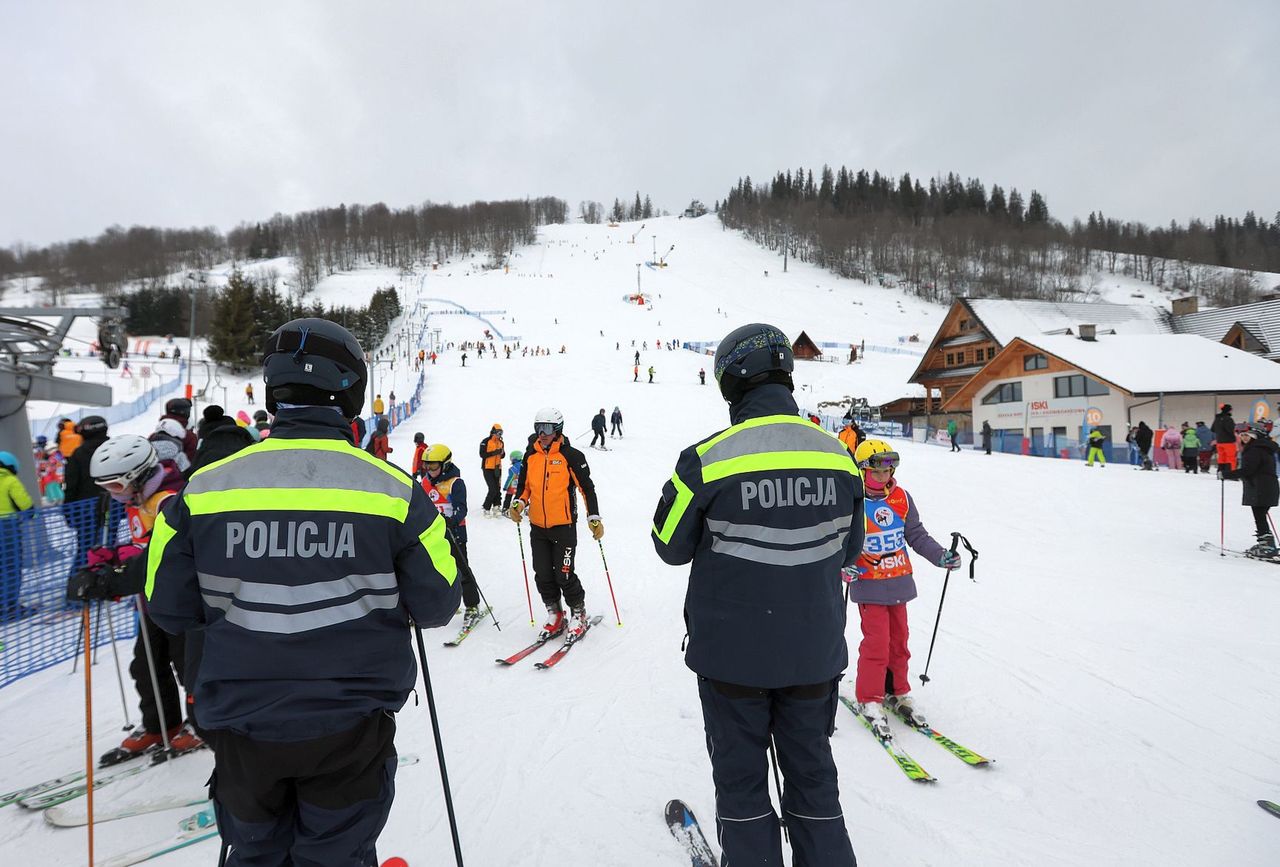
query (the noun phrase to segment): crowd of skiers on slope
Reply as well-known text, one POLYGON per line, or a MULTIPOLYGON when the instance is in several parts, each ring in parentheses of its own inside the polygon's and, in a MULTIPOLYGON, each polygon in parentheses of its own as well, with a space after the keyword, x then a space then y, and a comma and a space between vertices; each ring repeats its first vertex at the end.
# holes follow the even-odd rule
MULTIPOLYGON (((132 537, 127 545, 103 546, 67 586, 76 601, 145 596, 144 628, 160 649, 134 671, 165 669, 186 683, 186 701, 162 684, 159 697, 135 674, 139 694, 156 706, 143 732, 178 749, 203 738, 213 747, 217 785, 212 792, 228 863, 377 863, 375 845, 394 798, 396 717, 415 683, 410 627, 443 627, 462 601, 472 624, 484 614, 466 551, 467 495, 451 448, 417 435, 409 474, 361 451, 352 426, 364 405, 368 371, 358 341, 336 323, 307 318, 283 324, 265 342, 263 368, 270 437, 259 444, 233 420, 206 415, 186 477, 145 438, 126 435, 104 441, 89 461, 89 479, 128 508, 132 537), (219 461, 200 453, 212 432, 243 430, 219 461)), ((922 726, 925 718, 910 690, 907 605, 917 595, 913 559, 951 571, 961 560, 925 530, 918 506, 897 478, 902 458, 889 443, 865 436, 851 420, 835 439, 801 416, 793 395, 794 358, 784 333, 755 323, 730 332, 717 349, 712 371, 731 424, 682 450, 656 504, 651 541, 668 564, 688 565, 686 664, 696 676, 716 797, 718 833, 727 861, 782 865, 781 822, 768 798, 767 745, 774 745, 785 784, 781 804, 796 863, 844 866, 856 863, 840 807, 836 766, 830 749, 841 680, 850 663, 845 634, 848 600, 856 604, 862 632, 853 686, 854 706, 878 737, 889 739, 888 715, 922 726)), ((492 424, 476 450, 487 487, 483 511, 522 524, 528 517, 537 589, 548 613, 539 637, 580 638, 589 626, 583 587, 574 570, 580 496, 593 539, 603 539, 604 527, 587 459, 564 435, 564 416, 552 406, 537 411, 523 449, 507 452, 502 424, 492 424)), ((1242 471, 1259 437, 1244 433, 1242 471)), ((603 407, 591 426, 601 436, 603 407)))

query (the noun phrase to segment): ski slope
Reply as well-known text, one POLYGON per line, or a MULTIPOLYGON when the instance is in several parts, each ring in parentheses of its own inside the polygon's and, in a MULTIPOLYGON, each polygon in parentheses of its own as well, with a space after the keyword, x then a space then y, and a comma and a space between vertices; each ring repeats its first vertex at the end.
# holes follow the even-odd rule
MULTIPOLYGON (((684 798, 713 833, 714 799, 694 678, 680 652, 686 570, 665 567, 651 551, 649 523, 663 483, 682 448, 728 424, 713 383, 698 385, 697 371, 711 359, 686 351, 655 350, 653 341, 717 339, 734 326, 763 318, 794 335, 895 344, 898 336, 935 329, 944 309, 793 263, 781 274, 781 262, 707 219, 650 221, 634 246, 626 242, 638 225, 547 227, 506 272, 481 271, 469 259, 405 280, 406 308, 419 296, 502 313, 490 319, 551 355, 469 358, 444 352, 427 377, 425 408, 395 431, 393 457, 406 466, 414 430, 454 449, 471 501, 471 561, 487 599, 496 607, 503 631, 490 621, 456 649, 441 646, 454 627, 428 632, 428 650, 465 858, 472 865, 608 864, 644 866, 687 863, 667 832, 661 812, 668 798, 684 798), (600 554, 583 527, 577 565, 589 608, 606 618, 559 667, 535 672, 550 647, 508 670, 493 664, 532 639, 515 526, 480 515, 479 443, 494 422, 504 424, 508 450, 522 447, 535 410, 548 403, 565 412, 567 435, 585 450, 591 415, 620 406, 626 436, 589 451, 607 535, 603 539, 623 624, 616 627, 600 554), (638 270, 653 310, 626 304, 640 263, 674 244, 668 268, 638 270), (640 383, 633 383, 631 340, 642 350, 640 383)), ((919 703, 942 732, 996 761, 991 768, 969 768, 912 731, 898 741, 940 781, 931 787, 909 783, 852 715, 841 709, 833 744, 848 827, 861 863, 897 865, 1276 864, 1280 826, 1253 804, 1280 794, 1280 571, 1268 564, 1230 560, 1197 551, 1200 541, 1217 539, 1220 483, 1209 477, 967 452, 901 442, 900 482, 914 495, 927 528, 941 539, 962 530, 980 551, 976 584, 952 575, 927 687, 916 687, 919 703)), ((76 768, 83 761, 83 683, 68 664, 0 690, 4 789, 76 768)), ((411 700, 399 717, 398 748, 424 758, 399 772, 397 797, 378 854, 403 856, 415 867, 453 863, 427 709, 411 700)), ((0 851, 6 864, 84 863, 84 831, 47 827, 31 812, 0 808, 0 851)), ((902 383, 902 356, 868 354, 859 365, 798 362, 797 395, 802 406, 902 383)), ((200 790, 210 757, 194 756, 103 792, 98 801, 200 790)), ((98 857, 165 834, 191 809, 121 820, 98 828, 98 857)), ((943 572, 917 563, 921 598, 911 604, 913 677, 921 672, 942 587, 943 572)), ((95 752, 102 753, 120 738, 121 712, 108 652, 94 669, 95 752)), ((1226 485, 1228 546, 1243 547, 1252 528, 1236 485, 1226 485)), ((469 316, 431 315, 447 341, 479 340, 483 326, 469 316)), ((211 841, 154 862, 161 865, 210 865, 218 845, 211 841)), ((320 290, 355 294, 356 276, 320 290)), ((856 613, 848 629, 852 657, 859 641, 856 613)), ((369 291, 388 275, 365 275, 369 291)))

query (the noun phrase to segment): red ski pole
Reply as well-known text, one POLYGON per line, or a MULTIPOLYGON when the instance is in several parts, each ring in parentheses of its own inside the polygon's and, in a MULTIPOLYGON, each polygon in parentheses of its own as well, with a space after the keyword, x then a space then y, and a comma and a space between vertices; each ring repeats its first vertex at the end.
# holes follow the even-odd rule
POLYGON ((523 572, 531 626, 535 624, 532 610, 531 597, 527 570, 527 566, 523 542, 523 536, 520 522, 516 522, 518 538, 520 547, 522 567, 523 572))
POLYGON ((623 626, 620 617, 609 570, 603 547, 602 541, 597 539, 598 546, 600 551, 605 572, 611 596, 613 606, 615 610, 615 617, 617 621, 617 626, 623 626))

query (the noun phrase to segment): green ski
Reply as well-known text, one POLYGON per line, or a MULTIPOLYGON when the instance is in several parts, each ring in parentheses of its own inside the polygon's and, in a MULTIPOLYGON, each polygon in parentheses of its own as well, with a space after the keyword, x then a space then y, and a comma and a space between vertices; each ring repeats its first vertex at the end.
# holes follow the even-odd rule
POLYGON ((882 738, 876 734, 870 723, 858 710, 856 704, 844 696, 840 696, 840 700, 863 724, 893 759, 899 768, 908 778, 916 782, 936 782, 935 778, 926 771, 912 758, 890 738, 882 738))

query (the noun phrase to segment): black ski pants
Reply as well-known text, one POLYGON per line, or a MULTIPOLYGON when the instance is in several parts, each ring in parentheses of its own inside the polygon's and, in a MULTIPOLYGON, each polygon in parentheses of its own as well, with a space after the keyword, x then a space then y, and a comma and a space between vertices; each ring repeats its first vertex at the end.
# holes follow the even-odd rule
POLYGON ((593 429, 593 437, 590 445, 595 446, 598 441, 601 446, 604 446, 606 437, 604 428, 602 427, 598 429, 593 429))
POLYGON ((855 867, 856 861, 839 802, 837 772, 830 747, 837 705, 837 679, 816 684, 775 689, 762 689, 718 682, 699 676, 698 685, 716 794, 717 828, 725 863, 777 867, 784 865, 779 821, 770 801, 768 748, 772 737, 784 783, 781 806, 786 816, 795 867, 855 867))
POLYGON ((584 605, 585 591, 574 569, 574 561, 576 553, 576 526, 571 524, 550 528, 532 526, 530 530, 530 547, 537 588, 545 605, 558 606, 562 597, 571 610, 584 605))
POLYGON ((165 724, 170 729, 182 724, 187 715, 179 691, 179 685, 186 686, 186 634, 171 635, 161 629, 145 615, 140 619, 139 633, 135 641, 132 660, 129 669, 138 696, 143 728, 148 733, 159 734, 162 730, 160 715, 162 709, 165 724), (152 685, 142 630, 149 638, 154 658, 159 694, 158 700, 152 685))
POLYGON ((611 435, 622 436, 621 421, 613 421, 611 428, 611 435))
POLYGON ((208 733, 215 757, 215 770, 209 784, 221 837, 230 848, 227 867, 330 867, 334 865, 377 867, 376 841, 384 826, 393 801, 397 758, 394 745, 395 721, 389 712, 378 712, 344 732, 309 740, 282 742, 257 741, 224 729, 208 733))
POLYGON ((459 567, 458 573, 461 581, 464 606, 469 607, 474 607, 480 604, 480 598, 478 584, 470 564, 465 541, 458 541, 455 536, 453 540, 459 567))
POLYGON ((501 483, 501 466, 492 468, 484 468, 483 473, 487 488, 486 496, 482 508, 486 510, 500 505, 501 501, 500 487, 501 483))

